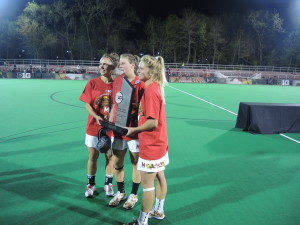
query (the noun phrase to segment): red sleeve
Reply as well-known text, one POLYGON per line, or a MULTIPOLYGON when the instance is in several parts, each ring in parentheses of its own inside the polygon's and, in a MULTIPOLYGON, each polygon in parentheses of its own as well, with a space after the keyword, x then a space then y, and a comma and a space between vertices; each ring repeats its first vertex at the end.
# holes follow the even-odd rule
POLYGON ((91 104, 92 99, 91 92, 92 94, 91 87, 91 83, 89 80, 88 82, 85 87, 85 88, 82 93, 79 99, 84 102, 86 103, 91 104))
POLYGON ((145 96, 145 117, 148 119, 150 117, 154 119, 160 120, 159 119, 160 111, 159 111, 162 99, 158 92, 154 90, 155 91, 148 92, 145 96))

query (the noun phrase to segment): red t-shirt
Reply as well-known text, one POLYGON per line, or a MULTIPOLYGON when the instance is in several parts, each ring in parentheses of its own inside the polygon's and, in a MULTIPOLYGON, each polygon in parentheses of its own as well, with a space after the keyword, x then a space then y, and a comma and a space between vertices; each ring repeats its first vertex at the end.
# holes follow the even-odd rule
POLYGON ((140 104, 138 124, 139 126, 146 122, 149 117, 153 118, 158 120, 158 126, 150 131, 144 131, 139 133, 138 136, 140 144, 140 148, 139 157, 146 160, 156 160, 161 158, 167 153, 168 149, 168 140, 166 120, 165 105, 163 102, 161 90, 159 86, 155 81, 148 86, 146 88, 140 104))
MULTIPOLYGON (((144 82, 139 80, 138 76, 137 76, 130 82, 134 87, 134 94, 133 92, 131 103, 132 101, 131 110, 131 111, 128 118, 129 122, 129 127, 137 127, 138 123, 138 112, 139 104, 144 92, 145 86, 144 82)), ((114 80, 113 85, 113 92, 112 92, 114 108, 114 116, 113 120, 115 123, 116 119, 116 116, 118 108, 118 103, 114 100, 116 99, 116 95, 121 91, 122 82, 125 75, 126 74, 121 74, 114 80)), ((115 138, 123 140, 127 140, 138 139, 137 135, 134 136, 129 138, 130 137, 123 136, 118 133, 114 132, 114 134, 115 138)))
MULTIPOLYGON (((90 104, 96 113, 103 118, 105 116, 109 113, 111 108, 112 102, 112 95, 111 97, 113 84, 111 83, 108 84, 102 81, 100 76, 97 78, 88 81, 83 92, 82 93, 79 99, 84 102, 90 104)), ((89 113, 88 115, 88 119, 86 129, 86 133, 89 135, 94 136, 98 136, 98 132, 101 127, 101 126, 97 124, 96 120, 89 113)))

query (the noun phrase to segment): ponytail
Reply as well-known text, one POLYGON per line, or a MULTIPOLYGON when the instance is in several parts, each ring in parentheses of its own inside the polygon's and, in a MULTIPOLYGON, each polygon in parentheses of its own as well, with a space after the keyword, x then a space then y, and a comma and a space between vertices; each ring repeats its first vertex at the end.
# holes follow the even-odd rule
POLYGON ((165 68, 164 61, 163 57, 160 56, 154 57, 147 55, 146 55, 142 57, 141 61, 143 61, 149 69, 149 71, 152 75, 153 77, 153 81, 157 83, 160 86, 162 95, 163 102, 165 103, 164 88, 166 86, 167 82, 165 74, 165 68))

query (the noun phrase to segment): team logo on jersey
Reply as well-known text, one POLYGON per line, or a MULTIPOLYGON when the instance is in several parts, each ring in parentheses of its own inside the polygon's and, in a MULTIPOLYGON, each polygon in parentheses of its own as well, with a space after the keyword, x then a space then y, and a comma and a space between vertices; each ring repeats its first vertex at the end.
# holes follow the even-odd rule
POLYGON ((102 108, 105 113, 108 113, 111 105, 111 96, 107 94, 102 94, 104 95, 100 95, 97 99, 96 97, 95 104, 96 105, 100 108, 102 108))
POLYGON ((117 104, 120 104, 123 100, 123 94, 120 92, 118 92, 115 97, 115 100, 117 104))
POLYGON ((142 107, 140 103, 138 110, 138 120, 140 120, 140 118, 144 116, 144 112, 142 107))
POLYGON ((140 80, 136 80, 135 84, 139 84, 140 82, 140 80))

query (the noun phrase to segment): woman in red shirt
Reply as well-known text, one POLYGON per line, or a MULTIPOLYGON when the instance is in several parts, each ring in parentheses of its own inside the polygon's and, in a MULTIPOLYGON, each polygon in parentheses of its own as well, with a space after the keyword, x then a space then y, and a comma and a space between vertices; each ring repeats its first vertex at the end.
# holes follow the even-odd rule
MULTIPOLYGON (((93 197, 93 195, 97 193, 95 185, 95 178, 97 170, 97 161, 99 156, 99 152, 95 148, 97 144, 98 140, 98 132, 101 127, 100 123, 109 113, 111 108, 112 98, 112 73, 117 66, 118 62, 118 55, 114 53, 103 55, 100 61, 99 70, 101 76, 97 78, 88 81, 79 99, 86 103, 86 109, 88 113, 88 117, 86 129, 86 136, 85 143, 87 147, 89 155, 87 166, 87 178, 88 178, 86 191, 85 192, 85 197, 93 197)), ((112 151, 110 150, 105 154, 106 160, 106 173, 104 190, 105 190, 107 196, 113 196, 114 194, 112 186, 113 172, 113 168, 112 151)))
POLYGON ((148 225, 148 218, 164 219, 165 216, 163 208, 167 190, 167 184, 164 172, 165 166, 169 164, 168 151, 168 142, 165 107, 164 88, 166 81, 164 69, 164 61, 162 57, 154 57, 145 55, 140 61, 138 73, 141 80, 145 82, 146 87, 141 102, 139 109, 138 127, 128 127, 128 131, 127 136, 138 134, 140 145, 140 150, 138 162, 138 169, 141 173, 141 181, 143 188, 143 198, 142 207, 139 218, 131 223, 127 223, 127 225, 148 225), (157 179, 156 186, 156 192, 155 194, 154 180, 157 179), (154 207, 152 208, 154 201, 155 195, 156 193, 156 201, 154 207))
MULTIPOLYGON (((139 156, 139 143, 137 134, 131 137, 123 136, 115 132, 112 146, 114 155, 114 159, 115 175, 118 187, 118 191, 114 197, 109 203, 110 206, 116 206, 122 201, 126 199, 124 180, 124 160, 127 150, 129 150, 132 167, 132 185, 131 192, 127 200, 123 205, 124 209, 129 209, 133 208, 138 200, 137 192, 141 181, 140 173, 137 169, 137 164, 139 156)), ((132 127, 136 127, 138 124, 137 120, 138 118, 138 106, 144 92, 144 82, 140 81, 137 75, 137 70, 139 61, 139 57, 129 54, 122 54, 120 58, 119 67, 120 71, 124 72, 114 80, 113 87, 113 105, 110 117, 111 121, 115 122, 119 102, 118 100, 118 96, 122 95, 121 91, 122 81, 125 76, 134 88, 134 91, 131 102, 132 102, 131 109, 128 119, 129 124, 128 126, 132 127)))

